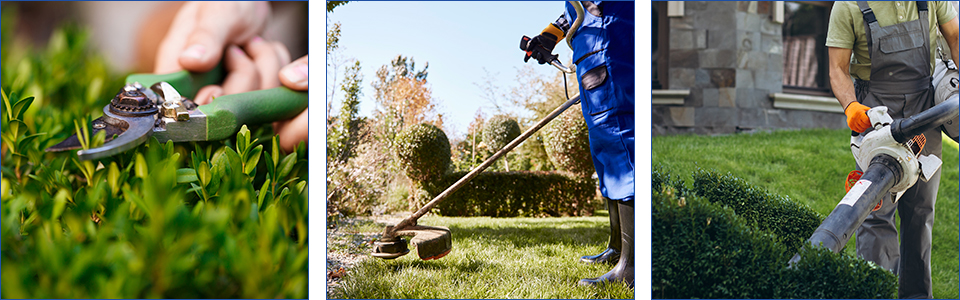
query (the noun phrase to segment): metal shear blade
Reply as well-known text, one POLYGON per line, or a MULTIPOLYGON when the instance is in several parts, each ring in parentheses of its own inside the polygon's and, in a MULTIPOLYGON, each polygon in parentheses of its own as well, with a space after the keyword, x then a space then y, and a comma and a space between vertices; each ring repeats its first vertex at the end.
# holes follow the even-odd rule
POLYGON ((139 117, 123 117, 117 116, 110 112, 109 107, 104 107, 104 118, 106 122, 115 124, 121 122, 127 124, 127 129, 113 139, 96 148, 87 149, 78 151, 78 155, 81 160, 88 160, 97 159, 109 156, 132 149, 145 142, 153 131, 155 120, 155 115, 150 115, 139 117))

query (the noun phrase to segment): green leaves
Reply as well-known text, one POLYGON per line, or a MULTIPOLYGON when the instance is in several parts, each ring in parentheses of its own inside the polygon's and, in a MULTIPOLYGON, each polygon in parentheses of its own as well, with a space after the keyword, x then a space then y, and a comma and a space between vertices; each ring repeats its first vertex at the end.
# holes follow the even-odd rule
MULTIPOLYGON (((791 235, 787 227, 804 225, 791 223, 783 228, 770 229, 772 220, 759 223, 751 220, 761 211, 792 215, 795 211, 785 210, 777 202, 760 198, 755 189, 737 179, 702 171, 695 174, 696 185, 691 191, 683 186, 683 182, 658 169, 652 175, 655 184, 652 197, 652 292, 662 298, 802 298, 845 299, 892 298, 896 296, 897 277, 891 272, 853 256, 813 247, 798 248, 782 241, 781 237, 791 235), (718 201, 707 197, 723 197, 751 203, 756 209, 734 206, 731 201, 718 201), (787 262, 798 250, 803 258, 797 265, 787 269, 787 262)), ((769 215, 765 218, 774 219, 777 215, 769 215)), ((797 207, 803 206, 792 202, 797 207)))
MULTIPOLYGON (((274 138, 269 126, 249 129, 244 126, 235 140, 188 143, 160 143, 153 138, 132 150, 95 161, 80 161, 73 152, 47 153, 42 150, 76 133, 85 149, 99 146, 107 138, 104 133, 91 134, 90 118, 97 115, 123 81, 117 74, 107 74, 105 63, 88 53, 85 35, 77 28, 57 31, 47 49, 9 51, 18 42, 3 43, 0 118, 2 122, 2 170, 0 243, 3 247, 3 285, 0 297, 57 298, 305 298, 307 264, 293 262, 305 260, 308 250, 306 225, 306 170, 303 150, 287 155, 258 141, 274 138), (272 172, 267 174, 266 161, 270 158, 272 172)), ((4 31, 0 36, 10 37, 7 15, 15 9, 3 9, 4 31)))
POLYGON ((258 139, 254 139, 251 143, 250 138, 250 132, 245 125, 243 125, 237 135, 237 143, 236 141, 237 152, 240 156, 243 167, 242 166, 243 173, 252 176, 259 161, 263 148, 261 144, 251 149, 250 146, 257 143, 258 139))
POLYGON ((405 170, 408 177, 415 181, 424 182, 437 179, 446 172, 450 164, 451 151, 448 139, 444 132, 435 126, 423 123, 404 130, 397 137, 397 154, 401 165, 405 170))

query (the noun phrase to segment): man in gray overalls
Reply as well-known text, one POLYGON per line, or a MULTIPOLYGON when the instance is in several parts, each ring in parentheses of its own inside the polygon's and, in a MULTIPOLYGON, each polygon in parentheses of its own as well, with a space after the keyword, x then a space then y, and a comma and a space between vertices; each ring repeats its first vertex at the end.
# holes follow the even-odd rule
MULTIPOLYGON (((956 9, 947 2, 876 2, 858 1, 854 2, 836 2, 831 12, 828 34, 830 84, 835 96, 843 107, 850 129, 861 133, 868 129, 870 122, 865 112, 874 106, 887 106, 893 118, 909 117, 934 106, 934 88, 931 83, 936 48, 931 46, 938 29, 948 42, 954 61, 958 61, 958 22, 956 9)), ((940 171, 925 182, 919 181, 904 193, 895 205, 890 194, 883 198, 881 207, 869 215, 857 231, 856 246, 857 255, 892 271, 899 276, 901 298, 933 298, 930 263, 934 206, 940 179, 940 171), (899 211, 901 234, 899 244, 894 216, 899 211)), ((926 143, 922 155, 941 154, 941 134, 939 128, 925 132, 926 143)))

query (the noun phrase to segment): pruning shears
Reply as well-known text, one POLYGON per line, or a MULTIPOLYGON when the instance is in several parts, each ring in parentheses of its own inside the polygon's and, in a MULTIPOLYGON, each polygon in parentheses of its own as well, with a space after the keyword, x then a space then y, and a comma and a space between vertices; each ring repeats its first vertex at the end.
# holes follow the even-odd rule
MULTIPOLYGON (((184 71, 167 74, 131 74, 126 79, 126 84, 103 109, 103 116, 91 121, 89 137, 106 130, 105 142, 102 146, 78 151, 78 157, 82 160, 91 160, 110 156, 132 149, 148 140, 152 136, 163 142, 204 141, 225 139, 236 133, 244 124, 251 125, 262 124, 292 118, 307 108, 309 94, 280 87, 218 97, 208 104, 199 106, 185 96, 195 96, 198 90, 205 85, 220 83, 224 75, 219 66, 212 71, 204 73, 191 73, 184 71)), ((76 134, 45 150, 49 152, 67 151, 81 148, 81 143, 76 134)))

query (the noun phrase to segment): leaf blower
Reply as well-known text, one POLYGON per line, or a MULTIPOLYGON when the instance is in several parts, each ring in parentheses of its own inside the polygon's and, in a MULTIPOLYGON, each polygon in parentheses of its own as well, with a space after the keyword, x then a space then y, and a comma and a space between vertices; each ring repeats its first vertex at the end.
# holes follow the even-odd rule
MULTIPOLYGON (((928 180, 941 166, 942 162, 938 157, 931 155, 919 155, 925 143, 924 131, 939 127, 945 132, 950 132, 943 125, 952 122, 952 138, 956 139, 957 119, 960 112, 956 80, 956 69, 951 80, 939 82, 936 94, 938 104, 928 110, 907 118, 894 120, 888 113, 887 107, 881 106, 875 107, 866 112, 873 128, 863 135, 857 134, 851 137, 851 148, 858 166, 865 171, 851 184, 847 193, 808 240, 811 245, 825 247, 836 253, 841 250, 870 212, 876 209, 884 195, 894 194, 894 204, 906 190, 911 187, 919 180, 928 180), (945 86, 951 89, 941 94, 940 86, 945 86)), ((802 258, 797 253, 790 261, 791 266, 802 258)))

